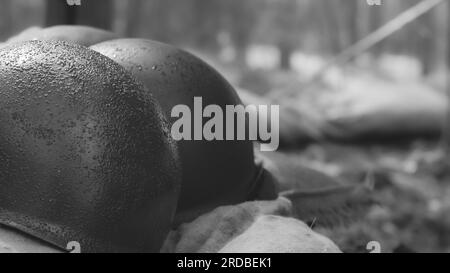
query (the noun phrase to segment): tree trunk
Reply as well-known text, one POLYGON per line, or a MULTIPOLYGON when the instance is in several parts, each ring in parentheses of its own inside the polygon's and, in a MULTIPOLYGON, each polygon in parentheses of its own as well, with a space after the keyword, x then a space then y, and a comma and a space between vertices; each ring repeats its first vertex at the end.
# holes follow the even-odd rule
POLYGON ((357 15, 359 14, 359 1, 352 0, 346 4, 350 6, 349 7, 346 14, 347 20, 347 26, 349 33, 349 42, 347 46, 351 45, 357 42, 360 38, 359 33, 359 29, 358 24, 360 23, 357 15))
POLYGON ((289 70, 291 69, 291 65, 290 60, 293 50, 293 49, 292 45, 288 42, 280 42, 278 46, 280 53, 280 69, 285 70, 289 70))
MULTIPOLYGON (((447 48, 446 50, 448 70, 450 70, 450 2, 448 2, 446 3, 447 7, 447 12, 446 16, 447 22, 446 21, 447 29, 447 48)), ((450 89, 450 78, 449 80, 449 84, 448 88, 450 89)), ((450 90, 448 90, 449 92, 450 94, 450 90)))
POLYGON ((450 2, 447 1, 446 6, 447 4, 447 50, 446 48, 447 62, 448 66, 447 67, 447 98, 448 102, 447 113, 447 117, 445 130, 445 140, 446 148, 448 159, 450 159, 450 2))
POLYGON ((332 54, 336 54, 342 51, 343 47, 342 49, 340 34, 339 20, 336 14, 339 7, 339 3, 332 1, 320 1, 321 9, 325 16, 326 23, 325 27, 325 31, 327 32, 328 41, 327 42, 329 50, 332 54))
POLYGON ((62 24, 67 25, 72 25, 76 24, 76 9, 80 7, 72 6, 68 5, 66 0, 47 0, 46 17, 46 26, 58 25, 62 24))
MULTIPOLYGON (((378 7, 376 6, 372 6, 370 12, 370 18, 369 22, 370 28, 370 33, 371 33, 380 27, 383 23, 383 19, 382 12, 383 7, 382 5, 378 7)), ((383 42, 381 42, 373 48, 372 53, 376 56, 378 56, 382 54, 384 50, 384 46, 383 42)))
POLYGON ((436 16, 433 10, 423 16, 421 19, 420 23, 422 23, 423 30, 423 34, 419 41, 420 45, 419 46, 419 50, 418 54, 422 64, 422 72, 425 76, 430 74, 434 69, 437 61, 436 57, 437 49, 436 47, 437 43, 437 39, 435 39, 436 35, 436 26, 434 23, 434 16, 436 16))
POLYGON ((82 4, 77 9, 76 20, 76 24, 83 25, 87 25, 95 27, 104 29, 111 30, 112 26, 112 17, 114 6, 113 1, 109 0, 81 0, 82 4))
POLYGON ((2 2, 2 6, 0 10, 0 17, 2 21, 3 24, 0 24, 0 41, 4 40, 5 38, 10 36, 11 35, 12 25, 12 19, 11 12, 12 14, 11 5, 11 0, 7 0, 2 2))
POLYGON ((47 0, 46 25, 49 26, 62 24, 73 25, 86 25, 106 29, 111 29, 112 25, 111 17, 113 9, 113 2, 109 0, 81 0, 81 5, 77 6, 78 5, 69 6, 66 0, 47 0))
POLYGON ((128 1, 127 14, 127 20, 125 33, 127 37, 135 37, 139 36, 139 28, 141 20, 141 12, 143 4, 142 0, 130 0, 128 1))

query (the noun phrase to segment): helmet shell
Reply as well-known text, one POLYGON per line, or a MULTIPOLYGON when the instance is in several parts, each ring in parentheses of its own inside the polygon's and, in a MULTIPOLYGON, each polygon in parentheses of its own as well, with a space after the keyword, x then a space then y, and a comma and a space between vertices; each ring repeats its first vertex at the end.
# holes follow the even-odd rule
POLYGON ((176 146, 169 136, 167 124, 160 109, 144 86, 138 82, 119 65, 98 53, 78 45, 61 42, 32 41, 0 48, 0 223, 20 230, 65 249, 68 242, 80 242, 82 252, 157 252, 170 228, 178 197, 181 176, 176 146))
POLYGON ((52 27, 43 28, 33 27, 28 29, 9 39, 8 39, 7 43, 15 43, 33 40, 55 41, 60 40, 78 44, 88 46, 105 41, 120 38, 118 35, 109 31, 88 26, 61 25, 51 26, 52 27))
MULTIPOLYGON (((118 62, 146 85, 161 105, 163 110, 172 123, 177 119, 169 118, 173 107, 179 104, 187 105, 193 113, 194 97, 202 97, 203 106, 214 104, 220 106, 225 114, 225 106, 242 104, 237 94, 231 85, 217 72, 207 64, 198 58, 184 51, 169 45, 149 40, 137 39, 120 39, 103 42, 90 47, 94 50, 118 62)), ((222 141, 218 140, 206 141, 180 140, 178 144, 182 163, 182 182, 181 193, 176 216, 177 222, 187 221, 204 212, 221 205, 236 204, 247 200, 252 193, 257 173, 253 156, 253 145, 251 141, 222 141)))

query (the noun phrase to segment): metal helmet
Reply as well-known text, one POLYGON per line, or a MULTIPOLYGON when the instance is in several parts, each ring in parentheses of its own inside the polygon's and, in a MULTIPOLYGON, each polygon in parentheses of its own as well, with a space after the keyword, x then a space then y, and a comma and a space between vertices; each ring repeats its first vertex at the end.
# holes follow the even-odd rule
POLYGON ((53 41, 60 40, 74 43, 86 46, 88 46, 105 41, 120 38, 117 34, 104 30, 92 27, 86 26, 60 25, 45 28, 33 27, 28 29, 9 39, 8 39, 7 43, 12 43, 23 42, 32 40, 36 40, 53 41))
MULTIPOLYGON (((149 40, 137 39, 120 39, 105 42, 91 46, 92 49, 110 58, 119 63, 145 84, 162 106, 163 110, 172 122, 176 121, 170 117, 172 108, 176 105, 183 104, 193 109, 194 97, 202 97, 204 105, 216 104, 220 106, 225 112, 225 105, 237 105, 242 104, 237 94, 231 85, 217 72, 207 64, 198 58, 184 51, 169 45, 149 40)), ((176 218, 177 223, 190 220, 202 213, 221 205, 235 204, 248 200, 253 193, 259 171, 254 162, 252 141, 222 141, 218 140, 202 141, 181 140, 178 142, 182 166, 182 181, 181 194, 178 206, 176 218)))
POLYGON ((157 252, 170 229, 178 197, 181 176, 176 146, 168 135, 168 127, 159 108, 143 85, 139 83, 119 65, 98 53, 81 46, 64 42, 31 41, 26 43, 8 46, 0 50, 0 223, 44 240, 64 249, 69 242, 79 242, 82 252, 157 252))

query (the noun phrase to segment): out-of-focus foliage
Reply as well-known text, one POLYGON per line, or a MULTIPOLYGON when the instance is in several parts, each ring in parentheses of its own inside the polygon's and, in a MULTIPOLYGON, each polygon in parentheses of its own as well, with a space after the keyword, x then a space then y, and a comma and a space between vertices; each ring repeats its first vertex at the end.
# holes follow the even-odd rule
POLYGON ((373 208, 361 222, 336 230, 320 230, 335 241, 344 252, 368 252, 366 246, 369 241, 378 241, 381 245, 382 252, 450 252, 450 167, 441 148, 433 144, 421 141, 408 144, 398 144, 390 146, 373 145, 369 146, 323 145, 313 145, 297 154, 299 161, 330 173, 353 183, 366 183, 368 179, 376 186, 374 195, 379 204, 373 208))
MULTIPOLYGON (((193 48, 199 50, 222 54, 226 60, 239 61, 245 60, 246 51, 254 45, 266 45, 274 47, 278 53, 277 63, 284 69, 290 68, 292 54, 297 50, 322 55, 334 55, 367 35, 406 9, 419 2, 419 0, 382 1, 382 6, 369 6, 365 0, 207 0, 109 0, 114 3, 111 25, 114 31, 125 36, 150 38, 193 48)), ((423 71, 427 73, 438 65, 445 53, 446 42, 447 10, 443 8, 435 8, 374 48, 371 53, 376 54, 389 52, 413 55, 420 59, 423 66, 423 71)), ((31 25, 45 25, 46 4, 53 5, 57 1, 64 2, 64 0, 2 0, 0 12, 0 39, 4 39, 31 25)))

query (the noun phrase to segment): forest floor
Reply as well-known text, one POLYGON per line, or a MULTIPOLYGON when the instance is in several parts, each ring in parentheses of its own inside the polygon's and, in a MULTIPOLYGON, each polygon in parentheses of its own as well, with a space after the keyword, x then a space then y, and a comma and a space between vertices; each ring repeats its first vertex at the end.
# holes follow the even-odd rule
POLYGON ((318 230, 329 237, 345 252, 369 252, 366 248, 368 241, 379 241, 382 252, 450 252, 450 167, 445 161, 443 149, 436 144, 428 141, 418 141, 411 144, 398 145, 365 145, 313 144, 301 151, 291 152, 297 155, 298 159, 306 165, 322 170, 346 182, 355 183, 366 183, 369 178, 374 185, 374 196, 377 202, 362 219, 347 226, 331 230, 318 230))
MULTIPOLYGON (((303 164, 352 184, 370 183, 374 185, 373 195, 377 202, 360 221, 344 227, 332 230, 323 229, 318 231, 329 237, 345 252, 368 252, 366 246, 369 241, 379 241, 382 252, 450 252, 450 163, 449 154, 437 140, 416 140, 412 135, 393 143, 372 143, 368 142, 357 144, 318 143, 311 144, 301 149, 291 148, 284 151, 303 164)), ((368 92, 368 100, 361 96, 355 98, 356 109, 368 109, 358 114, 374 117, 375 123, 349 121, 350 128, 372 126, 369 132, 383 131, 386 124, 395 130, 400 131, 409 129, 407 125, 427 128, 435 116, 420 123, 424 115, 436 109, 432 103, 424 107, 424 101, 408 95, 403 97, 382 96, 392 94, 402 94, 401 91, 408 90, 417 83, 417 89, 421 90, 427 86, 444 95, 448 86, 448 70, 442 69, 425 78, 421 76, 420 62, 409 57, 388 55, 378 60, 367 58, 361 58, 345 68, 341 68, 329 72, 323 80, 326 86, 332 86, 331 91, 339 91, 349 83, 358 78, 363 79, 359 90, 368 92), (393 87, 388 90, 379 90, 386 86, 376 84, 385 82, 392 83, 393 87), (364 82, 368 75, 372 81, 364 82), (409 110, 404 105, 414 105, 409 110), (385 112, 390 113, 390 118, 386 118, 385 112), (396 114, 402 114, 402 118, 397 118, 396 114), (369 96, 373 91, 376 96, 369 96), (417 105, 424 109, 417 110, 417 105)), ((297 71, 265 70, 246 70, 238 66, 223 66, 214 60, 209 60, 235 85, 243 88, 263 97, 280 90, 298 93, 304 88, 305 75, 313 75, 321 62, 318 56, 319 64, 315 64, 313 57, 305 55, 293 64, 297 71)), ((441 127, 440 120, 434 126, 441 127)), ((359 121, 357 113, 354 120, 359 121)), ((425 89, 425 93, 432 90, 425 89)), ((361 94, 357 92, 349 95, 361 94)))

